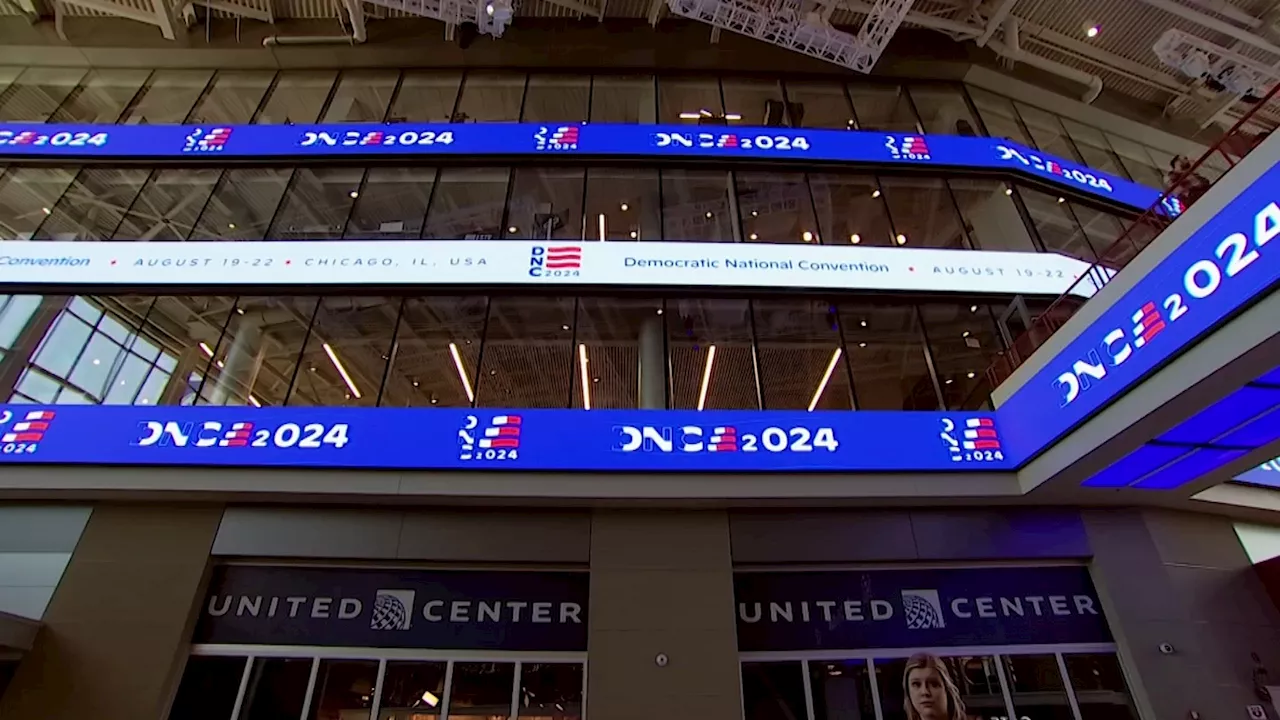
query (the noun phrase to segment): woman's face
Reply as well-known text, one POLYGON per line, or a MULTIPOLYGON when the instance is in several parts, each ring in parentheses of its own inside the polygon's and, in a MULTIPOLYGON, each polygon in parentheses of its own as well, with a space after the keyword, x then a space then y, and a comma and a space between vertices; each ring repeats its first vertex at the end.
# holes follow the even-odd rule
POLYGON ((948 700, 942 680, 937 670, 930 668, 918 668, 910 671, 907 684, 910 701, 912 706, 923 720, 941 720, 948 717, 948 700))

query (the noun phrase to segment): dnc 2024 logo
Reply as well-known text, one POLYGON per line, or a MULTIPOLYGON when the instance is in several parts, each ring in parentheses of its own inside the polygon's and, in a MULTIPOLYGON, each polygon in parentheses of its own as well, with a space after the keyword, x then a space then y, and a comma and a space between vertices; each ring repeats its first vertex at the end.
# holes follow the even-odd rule
POLYGON ((0 455, 12 455, 35 454, 56 416, 56 411, 44 409, 35 409, 26 411, 0 410, 0 455))

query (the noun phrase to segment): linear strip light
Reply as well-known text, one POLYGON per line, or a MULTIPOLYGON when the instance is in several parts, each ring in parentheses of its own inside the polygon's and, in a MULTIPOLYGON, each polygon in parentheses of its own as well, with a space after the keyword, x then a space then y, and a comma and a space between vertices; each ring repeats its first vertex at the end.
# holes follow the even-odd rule
POLYGON ((585 344, 579 344, 578 351, 582 391, 582 398, 584 409, 591 410, 590 388, 587 350, 585 344))
POLYGON ((334 366, 337 370, 354 397, 360 400, 361 394, 354 382, 332 348, 328 343, 323 343, 322 347, 334 366))
POLYGON ((471 384, 465 371, 465 369, 456 344, 451 342, 449 345, 449 349, 456 368, 469 402, 474 402, 474 395, 471 384))
POLYGON ((825 390, 837 364, 842 355, 842 348, 837 347, 833 353, 822 378, 808 407, 808 411, 812 412, 815 409, 825 390))
POLYGON ((255 398, 251 393, 248 397, 249 403, 258 408, 262 407, 261 402, 255 398))
POLYGON ((598 214, 598 227, 599 239, 602 243, 606 241, 606 216, 603 214, 598 214))
POLYGON ((700 412, 704 409, 706 397, 713 366, 716 349, 716 345, 709 345, 699 396, 697 408, 700 412))
POLYGON ((198 346, 208 357, 212 358, 214 353, 212 349, 204 342, 200 342, 198 346))

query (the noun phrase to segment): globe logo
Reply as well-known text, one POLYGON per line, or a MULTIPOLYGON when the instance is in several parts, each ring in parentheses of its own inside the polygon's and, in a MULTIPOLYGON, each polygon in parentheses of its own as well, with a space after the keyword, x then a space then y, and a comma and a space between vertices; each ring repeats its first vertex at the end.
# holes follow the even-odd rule
POLYGON ((940 629, 945 628, 945 621, 943 617, 940 600, 936 590, 905 590, 901 592, 907 628, 912 630, 933 629, 940 629))
POLYGON ((410 590, 377 590, 370 623, 371 630, 408 630, 411 626, 413 608, 415 592, 410 590))

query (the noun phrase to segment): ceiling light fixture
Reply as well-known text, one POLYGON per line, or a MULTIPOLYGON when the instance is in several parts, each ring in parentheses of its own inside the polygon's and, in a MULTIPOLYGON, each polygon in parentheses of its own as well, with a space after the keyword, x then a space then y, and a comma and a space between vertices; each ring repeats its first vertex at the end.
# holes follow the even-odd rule
POLYGON ((713 212, 709 211, 705 212, 705 217, 709 219, 713 217, 713 212))
POLYGON ((708 348, 706 361, 699 393, 697 408, 700 411, 704 410, 706 397, 712 372, 716 349, 716 345, 710 345, 708 348))
POLYGON ((812 412, 817 405, 827 385, 842 354, 842 348, 837 347, 834 351, 826 368, 824 374, 808 407, 808 411, 812 412))
POLYGON ((881 190, 877 189, 873 191, 872 196, 874 198, 879 198, 881 195, 881 190))
POLYGON ((967 373, 967 377, 972 380, 975 376, 975 372, 970 371, 972 372, 967 373))
POLYGON ((979 306, 975 305, 971 305, 969 309, 971 313, 973 313, 977 312, 979 306))
POLYGON ((898 234, 896 237, 896 242, 900 245, 905 245, 907 242, 907 237, 903 234, 898 234))
POLYGON ((323 343, 322 347, 334 366, 337 370, 354 397, 360 399, 362 395, 349 374, 341 362, 332 348, 329 343, 323 343))
POLYGON ((1006 187, 1004 192, 1006 196, 1011 196, 1013 192, 1013 188, 1006 187))
POLYGON ((860 321, 860 326, 864 328, 868 326, 868 322, 864 319, 860 321))
POLYGON ((214 353, 210 347, 204 342, 200 342, 199 347, 208 357, 212 358, 214 353))
POLYGON ((679 114, 679 119, 694 120, 698 119, 702 116, 698 113, 694 112, 683 112, 679 114))
POLYGON ((434 694, 428 690, 429 691, 424 691, 421 697, 422 702, 433 708, 438 706, 440 699, 434 694))
POLYGON ((1065 203, 1065 198, 1063 197, 1059 197, 1057 201, 1059 203, 1065 203))
POLYGON ((758 240, 758 234, 754 233, 752 233, 749 237, 750 240, 754 241, 758 240))
POLYGON ((262 407, 261 402, 251 394, 248 397, 249 403, 256 407, 262 407))
POLYGON ((606 241, 606 216, 602 213, 598 215, 598 230, 599 240, 602 242, 606 241))
POLYGON ((449 349, 461 382, 469 402, 474 402, 475 397, 473 391, 472 386, 469 380, 456 344, 451 342, 449 345, 449 349))
POLYGON ((590 387, 588 367, 589 361, 585 344, 579 344, 578 351, 582 391, 582 399, 584 410, 591 410, 590 387))
POLYGON ((633 239, 637 239, 639 234, 635 231, 631 231, 630 234, 630 238, 633 239))
POLYGON ((860 235, 855 233, 850 236, 850 240, 852 244, 859 244, 861 241, 860 235))
POLYGON ((515 226, 509 226, 507 230, 509 234, 514 234, 518 232, 518 228, 515 226))
POLYGON ((814 237, 812 231, 804 231, 802 234, 802 240, 805 242, 812 242, 814 237))
POLYGON ((738 121, 742 120, 742 115, 734 113, 729 113, 724 116, 725 120, 730 121, 738 121))
POLYGON ((1085 33, 1088 38, 1094 38, 1098 36, 1100 32, 1100 27, 1096 25, 1092 25, 1086 29, 1085 33))
POLYGON ((624 212, 628 211, 630 206, 626 203, 624 202, 620 204, 620 210, 624 212))
POLYGON ((49 215, 51 214, 51 210, 47 207, 42 207, 41 209, 44 214, 49 215))
POLYGON ((354 190, 349 193, 349 197, 353 199, 355 199, 359 197, 359 192, 355 190, 354 190))

